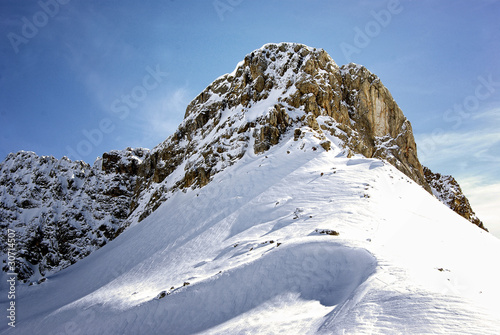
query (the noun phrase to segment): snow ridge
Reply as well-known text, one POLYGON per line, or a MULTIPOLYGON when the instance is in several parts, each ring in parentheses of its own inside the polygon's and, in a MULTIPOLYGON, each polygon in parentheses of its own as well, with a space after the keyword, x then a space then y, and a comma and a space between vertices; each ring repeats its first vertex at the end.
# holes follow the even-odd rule
MULTIPOLYGON (((233 73, 218 78, 187 107, 185 119, 176 132, 152 150, 134 149, 107 152, 92 165, 23 152, 9 155, 0 166, 0 217, 3 229, 15 229, 18 239, 20 274, 34 285, 16 286, 17 333, 65 334, 77 331, 86 334, 278 334, 447 334, 452 333, 497 334, 500 327, 500 267, 483 255, 499 255, 500 241, 450 210, 427 191, 449 203, 460 202, 460 189, 453 179, 434 174, 419 164, 410 124, 378 77, 354 63, 339 68, 323 50, 292 43, 269 44, 246 56, 233 73)), ((0 290, 4 293, 8 274, 1 272, 0 290)), ((0 296, 0 308, 6 311, 11 302, 0 296)), ((0 333, 12 333, 6 323, 0 323, 0 333)))

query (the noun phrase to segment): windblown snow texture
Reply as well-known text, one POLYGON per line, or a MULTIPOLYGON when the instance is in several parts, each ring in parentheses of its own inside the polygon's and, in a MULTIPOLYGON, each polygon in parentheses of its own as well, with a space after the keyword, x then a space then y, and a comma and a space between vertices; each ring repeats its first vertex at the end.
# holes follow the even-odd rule
MULTIPOLYGON (((264 154, 255 155, 251 150, 240 160, 217 175, 205 187, 176 192, 148 217, 126 229, 120 236, 84 259, 52 276, 39 285, 19 285, 17 303, 20 319, 15 331, 27 333, 35 329, 41 333, 69 334, 76 330, 86 334, 177 334, 276 333, 283 331, 291 334, 318 333, 350 334, 371 333, 495 334, 500 326, 497 300, 500 296, 498 265, 482 255, 498 255, 500 248, 498 240, 455 213, 398 170, 380 160, 355 155, 348 159, 336 145, 327 152, 318 145, 322 141, 308 132, 303 139, 282 141, 264 154)), ((6 334, 10 333, 5 325, 0 325, 6 334)))

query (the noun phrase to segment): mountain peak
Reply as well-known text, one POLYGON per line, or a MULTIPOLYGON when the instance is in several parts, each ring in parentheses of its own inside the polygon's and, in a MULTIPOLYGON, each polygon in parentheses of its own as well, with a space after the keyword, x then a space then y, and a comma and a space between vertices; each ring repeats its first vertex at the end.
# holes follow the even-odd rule
MULTIPOLYGON (((187 106, 184 120, 175 133, 153 149, 140 170, 132 210, 139 219, 145 218, 170 196, 168 192, 180 189, 203 187, 217 174, 246 155, 262 154, 278 143, 290 140, 302 141, 308 133, 315 143, 310 146, 312 150, 334 148, 347 157, 359 154, 369 158, 380 158, 390 163, 432 194, 430 174, 426 175, 417 155, 417 148, 410 123, 378 76, 372 73, 364 66, 352 63, 339 67, 326 51, 296 43, 270 43, 246 55, 233 71, 216 79, 187 106)), ((482 228, 481 221, 470 220, 482 228)), ((469 205, 467 212, 473 212, 469 205)))
POLYGON ((294 43, 267 44, 245 56, 233 72, 219 77, 194 99, 187 107, 184 120, 175 133, 152 151, 140 176, 137 197, 145 194, 149 197, 147 209, 140 209, 143 218, 168 197, 164 191, 194 186, 199 187, 206 185, 213 176, 248 153, 259 154, 290 137, 300 142, 304 133, 311 132, 317 140, 317 146, 326 149, 337 147, 347 155, 361 154, 369 158, 384 158, 430 192, 418 156, 410 124, 379 78, 362 66, 351 64, 339 67, 326 51, 294 43), (159 193, 151 188, 157 188, 150 182, 161 183, 170 176, 168 181, 159 193))
POLYGON ((27 279, 38 273, 47 273, 69 265, 118 236, 125 228, 146 218, 178 191, 185 192, 203 187, 212 181, 216 175, 245 157, 252 159, 259 155, 265 155, 276 146, 287 147, 283 154, 332 151, 335 156, 352 157, 356 154, 387 161, 465 218, 484 229, 458 186, 424 169, 417 158, 417 150, 410 123, 379 78, 364 67, 353 63, 339 67, 324 50, 293 43, 267 44, 245 56, 233 72, 219 77, 194 99, 187 107, 184 119, 177 131, 153 149, 129 149, 105 153, 91 166, 82 162, 71 162, 68 158, 39 157, 30 151, 11 154, 0 166, 0 220, 10 226, 21 224, 20 239, 27 252, 19 263, 23 268, 19 270, 22 279, 27 279))

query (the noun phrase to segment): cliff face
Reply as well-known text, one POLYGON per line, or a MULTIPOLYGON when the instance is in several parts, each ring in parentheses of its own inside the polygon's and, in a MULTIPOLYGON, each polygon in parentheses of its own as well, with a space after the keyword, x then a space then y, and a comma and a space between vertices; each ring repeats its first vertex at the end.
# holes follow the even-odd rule
POLYGON ((366 68, 352 64, 342 67, 342 71, 345 85, 345 98, 349 107, 349 116, 354 122, 354 136, 348 136, 345 140, 347 144, 352 150, 365 156, 385 159, 426 189, 430 190, 425 179, 422 166, 417 158, 417 149, 410 122, 405 117, 387 89, 376 76, 369 72, 366 68))
MULTIPOLYGON (((315 150, 330 150, 332 146, 342 147, 347 158, 359 153, 366 157, 386 160, 468 220, 483 228, 459 187, 439 186, 456 184, 435 175, 424 169, 419 162, 411 125, 379 78, 362 66, 351 64, 339 67, 324 50, 291 43, 267 44, 246 56, 233 72, 219 77, 188 105, 184 120, 176 132, 152 150, 134 149, 105 153, 92 167, 82 162, 72 162, 65 158, 58 160, 52 157, 39 157, 32 153, 23 152, 9 155, 0 166, 0 218, 3 229, 14 228, 19 234, 19 267, 20 279, 35 278, 68 266, 102 246, 115 237, 127 226, 148 216, 176 191, 201 187, 209 183, 212 177, 244 156, 262 154, 283 140, 305 141, 305 137, 312 136, 320 143, 315 150)), ((2 250, 5 250, 5 236, 1 236, 2 250)))

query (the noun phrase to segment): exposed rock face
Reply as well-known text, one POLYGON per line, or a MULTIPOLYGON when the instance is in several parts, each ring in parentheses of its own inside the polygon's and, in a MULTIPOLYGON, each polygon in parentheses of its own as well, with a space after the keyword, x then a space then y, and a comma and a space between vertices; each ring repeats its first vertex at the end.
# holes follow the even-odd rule
MULTIPOLYGON (((3 232, 8 228, 16 230, 17 270, 19 280, 26 280, 31 277, 43 276, 68 266, 83 258, 116 237, 125 227, 135 183, 135 175, 142 158, 148 153, 146 149, 115 151, 104 154, 102 159, 98 159, 93 167, 81 161, 73 162, 66 158, 58 160, 53 157, 45 156, 40 157, 32 152, 22 152, 11 154, 0 165, 0 226, 3 232)), ((5 250, 7 233, 0 236, 1 250, 5 250)), ((6 265, 4 253, 2 267, 6 265)))
POLYGON ((373 157, 385 159, 426 189, 430 190, 423 174, 423 168, 418 160, 416 144, 414 139, 410 122, 405 117, 387 89, 376 76, 369 72, 366 68, 353 64, 341 67, 346 88, 344 91, 346 103, 349 108, 349 116, 353 121, 355 134, 350 134, 345 140, 353 151, 360 153, 367 157, 373 157))
MULTIPOLYGON (((267 44, 246 56, 232 73, 219 77, 188 105, 184 120, 176 132, 150 152, 142 149, 106 152, 92 167, 85 163, 39 156, 24 152, 9 155, 0 166, 0 218, 3 230, 13 226, 20 236, 19 259, 21 280, 39 274, 43 275, 74 263, 116 236, 131 222, 141 221, 156 209, 176 191, 205 186, 218 173, 247 154, 262 154, 283 140, 305 141, 306 135, 311 135, 319 142, 315 150, 330 150, 334 145, 342 147, 348 157, 357 154, 386 160, 430 192, 460 214, 481 227, 482 223, 476 218, 458 185, 424 170, 419 161, 411 125, 379 78, 362 66, 351 64, 339 67, 324 50, 291 43, 267 44)), ((0 240, 5 251, 5 233, 0 240)))
MULTIPOLYGON (((254 153, 262 153, 278 142, 292 128, 307 127, 325 141, 323 147, 329 147, 324 131, 340 139, 351 152, 385 159, 430 191, 423 175, 423 170, 417 158, 416 147, 410 124, 379 79, 365 68, 354 64, 339 68, 324 50, 311 48, 300 44, 282 43, 266 45, 246 56, 233 73, 218 78, 191 102, 187 108, 184 121, 177 132, 153 150, 151 157, 145 160, 146 167, 141 171, 137 196, 153 183, 160 183, 180 165, 185 162, 183 178, 177 180, 168 189, 205 185, 214 174, 244 155, 248 146, 253 144, 254 153), (259 115, 248 115, 253 113, 260 107, 259 115)), ((152 202, 162 201, 166 198, 157 193, 152 202)), ((158 206, 152 203, 145 210, 149 212, 158 206)))
POLYGON ((438 173, 434 173, 428 168, 424 167, 424 171, 425 177, 432 190, 433 194, 442 202, 452 209, 454 211, 482 229, 487 230, 472 209, 468 200, 463 193, 458 183, 452 176, 446 175, 442 175, 438 173))

